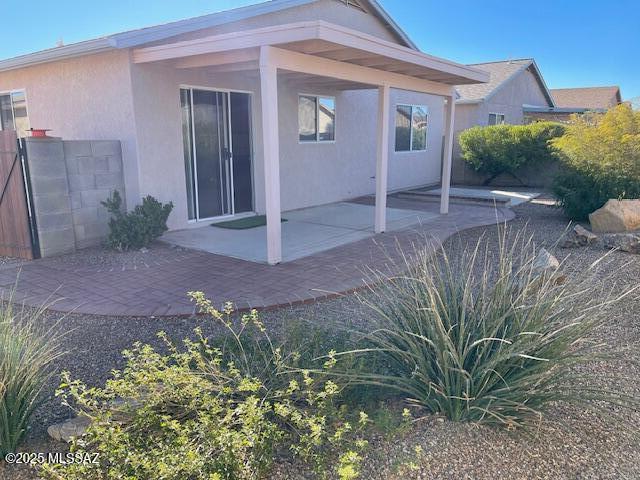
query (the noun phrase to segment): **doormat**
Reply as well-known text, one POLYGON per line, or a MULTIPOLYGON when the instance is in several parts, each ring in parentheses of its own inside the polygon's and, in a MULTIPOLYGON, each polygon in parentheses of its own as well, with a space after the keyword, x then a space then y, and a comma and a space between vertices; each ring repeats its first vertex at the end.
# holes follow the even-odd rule
MULTIPOLYGON (((221 228, 238 230, 249 229, 267 225, 266 224, 266 215, 258 215, 256 216, 248 217, 234 220, 226 221, 219 222, 211 224, 211 226, 221 228)), ((282 218, 280 222, 287 222, 287 219, 282 218)))

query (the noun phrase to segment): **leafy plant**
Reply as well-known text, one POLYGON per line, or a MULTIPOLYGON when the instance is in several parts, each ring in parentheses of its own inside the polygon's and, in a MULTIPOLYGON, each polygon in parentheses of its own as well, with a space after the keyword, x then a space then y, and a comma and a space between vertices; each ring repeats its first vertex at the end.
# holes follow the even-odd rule
MULTIPOLYGON (((382 361, 390 366, 387 373, 371 372, 357 375, 357 380, 365 384, 381 385, 401 393, 414 405, 430 412, 442 414, 454 421, 471 421, 502 426, 512 429, 531 426, 541 418, 546 408, 553 402, 561 401, 579 404, 588 408, 598 408, 600 401, 623 405, 637 405, 637 400, 593 385, 593 380, 580 373, 580 367, 615 356, 590 340, 592 331, 606 319, 607 308, 616 299, 608 292, 599 290, 590 282, 591 274, 574 272, 570 278, 563 277, 561 268, 542 271, 538 264, 535 246, 520 234, 512 237, 505 232, 501 234, 500 250, 494 254, 481 242, 452 259, 442 250, 435 257, 427 248, 405 257, 405 274, 389 278, 379 274, 373 275, 378 282, 362 300, 374 314, 374 325, 365 337, 370 346, 344 353, 382 361)), ((634 290, 625 290, 618 298, 628 295, 634 290)))
POLYGON ((463 158, 473 170, 488 175, 485 185, 490 184, 493 179, 502 174, 510 174, 517 178, 518 171, 524 166, 537 165, 543 165, 548 162, 555 161, 554 153, 549 141, 563 134, 564 128, 563 124, 548 122, 539 122, 526 125, 508 125, 504 124, 484 127, 476 126, 462 132, 459 138, 463 158))
POLYGON ((12 294, 7 301, 0 301, 0 459, 9 452, 14 452, 22 440, 27 430, 30 418, 41 400, 41 392, 54 373, 53 363, 62 353, 60 349, 60 338, 54 327, 46 328, 40 324, 45 308, 35 309, 15 308, 12 303, 12 294))
POLYGON ((141 205, 137 205, 132 212, 123 212, 122 198, 117 190, 105 201, 101 202, 112 216, 109 222, 110 233, 107 242, 110 247, 119 250, 127 250, 131 248, 141 248, 149 245, 167 230, 166 222, 173 208, 173 203, 163 204, 151 196, 146 196, 141 205))
MULTIPOLYGON (((97 463, 43 466, 45 478, 70 480, 135 478, 139 480, 226 479, 267 478, 274 459, 288 452, 298 459, 309 463, 319 474, 336 476, 345 480, 357 477, 361 451, 367 442, 357 438, 357 432, 368 423, 368 416, 362 411, 351 419, 337 401, 342 387, 332 381, 304 370, 291 370, 286 362, 298 353, 284 351, 274 345, 255 311, 242 316, 238 325, 231 320, 232 306, 228 303, 223 311, 217 310, 200 292, 190 294, 202 312, 208 314, 227 331, 227 342, 215 347, 198 329, 193 340, 187 339, 179 347, 161 333, 168 353, 164 354, 147 345, 136 344, 132 350, 125 352, 128 366, 122 371, 116 371, 103 388, 90 388, 66 374, 60 392, 68 406, 72 404, 93 420, 86 436, 72 442, 71 450, 77 454, 100 453, 97 463)), ((324 363, 324 369, 331 369, 336 361, 329 359, 324 363)))
POLYGON ((629 105, 623 104, 610 110, 605 114, 591 113, 574 117, 565 134, 553 141, 553 145, 559 152, 563 168, 554 185, 554 191, 567 215, 574 220, 585 220, 588 214, 603 206, 609 199, 640 198, 640 112, 634 112, 629 105))

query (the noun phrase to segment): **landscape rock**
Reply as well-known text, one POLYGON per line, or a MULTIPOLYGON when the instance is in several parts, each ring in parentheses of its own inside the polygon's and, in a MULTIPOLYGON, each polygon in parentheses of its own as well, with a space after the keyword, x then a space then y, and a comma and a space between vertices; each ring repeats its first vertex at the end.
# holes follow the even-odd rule
POLYGON ((533 269, 538 273, 543 273, 549 271, 554 271, 559 268, 560 264, 556 257, 554 256, 544 248, 541 248, 533 263, 533 269))
POLYGON ((575 248, 595 244, 599 237, 577 223, 571 231, 567 231, 559 240, 558 245, 562 248, 575 248))
POLYGON ((559 238, 558 245, 562 248, 579 248, 583 245, 578 237, 573 230, 564 233, 560 239, 559 238))
POLYGON ((559 272, 560 263, 557 258, 544 248, 541 248, 533 262, 532 266, 533 274, 540 279, 547 277, 552 277, 555 284, 563 284, 566 280, 566 275, 559 272))
POLYGON ((619 234, 610 234, 604 235, 603 240, 605 247, 612 249, 618 249, 625 252, 636 254, 640 254, 640 233, 621 233, 619 234))
POLYGON ((640 229, 640 199, 626 200, 620 200, 610 199, 604 206, 589 215, 589 219, 593 231, 601 233, 618 233, 631 232, 640 229))
POLYGON ((581 245, 591 245, 597 242, 598 236, 581 226, 582 225, 576 224, 573 230, 576 237, 581 245))
POLYGON ((67 420, 61 423, 55 424, 48 427, 47 431, 50 437, 58 441, 63 441, 69 443, 73 437, 79 437, 84 435, 91 422, 90 418, 81 414, 80 416, 67 420))

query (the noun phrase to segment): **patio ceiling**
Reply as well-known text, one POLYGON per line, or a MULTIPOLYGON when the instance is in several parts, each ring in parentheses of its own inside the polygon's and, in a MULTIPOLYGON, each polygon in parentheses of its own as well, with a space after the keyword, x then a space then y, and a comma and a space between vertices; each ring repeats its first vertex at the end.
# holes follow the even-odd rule
POLYGON ((442 59, 354 30, 322 21, 308 21, 230 33, 136 49, 133 53, 133 62, 140 63, 163 61, 172 61, 177 68, 197 68, 206 67, 215 73, 258 70, 261 47, 270 46, 289 53, 303 55, 299 57, 286 56, 290 67, 285 63, 278 64, 284 78, 304 82, 313 81, 310 76, 318 77, 318 71, 302 72, 298 65, 311 55, 319 62, 338 62, 358 68, 351 73, 362 73, 362 75, 350 75, 336 79, 334 75, 314 80, 322 85, 329 84, 337 88, 370 88, 380 83, 369 81, 375 72, 382 82, 391 84, 404 82, 399 77, 411 78, 423 82, 433 82, 435 93, 440 93, 435 84, 442 86, 487 82, 489 77, 486 72, 442 59), (369 79, 359 82, 358 78, 369 79))

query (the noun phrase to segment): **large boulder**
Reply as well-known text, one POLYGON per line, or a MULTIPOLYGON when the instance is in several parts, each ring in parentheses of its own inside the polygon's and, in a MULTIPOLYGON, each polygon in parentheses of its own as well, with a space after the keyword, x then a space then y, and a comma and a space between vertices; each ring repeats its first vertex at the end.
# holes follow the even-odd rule
POLYGON ((594 232, 607 233, 616 233, 631 232, 640 229, 640 199, 626 200, 620 200, 610 199, 604 206, 589 215, 589 219, 594 232))

